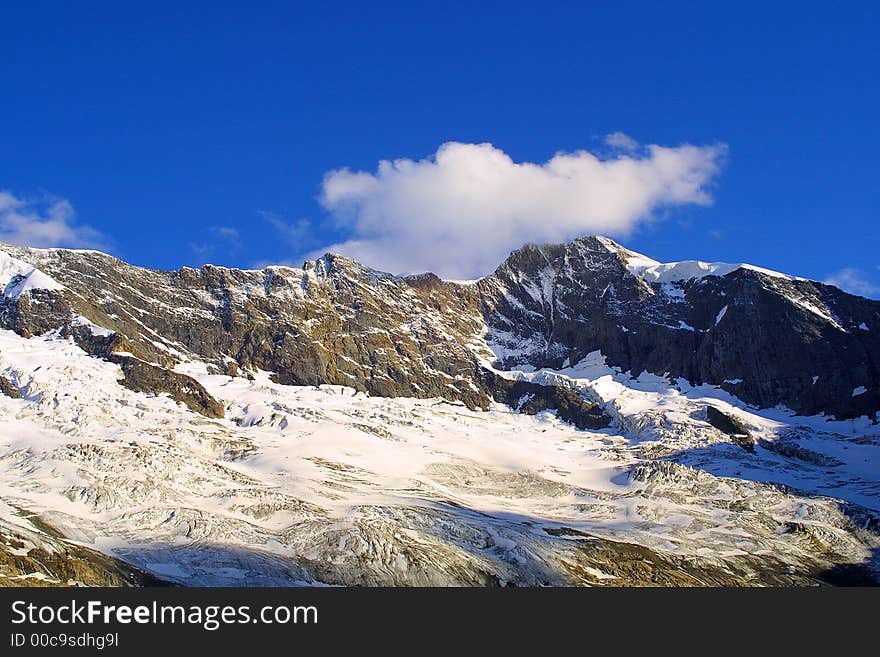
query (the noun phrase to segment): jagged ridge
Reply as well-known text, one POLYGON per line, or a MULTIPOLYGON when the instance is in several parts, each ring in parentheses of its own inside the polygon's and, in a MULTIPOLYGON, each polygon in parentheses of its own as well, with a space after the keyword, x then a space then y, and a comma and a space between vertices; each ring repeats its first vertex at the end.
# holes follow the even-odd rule
MULTIPOLYGON (((482 409, 493 399, 518 404, 493 370, 525 366, 559 368, 599 349, 611 364, 636 373, 646 371, 719 385, 759 408, 783 404, 805 415, 824 412, 844 418, 880 411, 880 303, 849 295, 833 287, 744 266, 659 265, 602 237, 587 237, 565 244, 524 247, 514 252, 494 273, 473 284, 446 282, 431 274, 397 278, 331 253, 298 269, 278 266, 252 272, 213 266, 167 272, 142 269, 97 252, 2 248, 16 260, 6 289, 16 288, 0 302, 0 324, 25 336, 55 330, 71 336, 96 355, 110 356, 93 345, 109 331, 128 356, 169 370, 186 359, 205 361, 222 373, 271 371, 279 383, 303 385, 339 384, 381 396, 440 397, 482 409), (21 263, 29 263, 37 273, 24 271, 21 263)), ((166 381, 156 392, 185 387, 191 407, 212 408, 210 401, 191 403, 201 395, 187 381, 173 386, 166 381)), ((595 408, 580 415, 601 416, 595 408)), ((522 403, 525 412, 538 406, 522 403)))

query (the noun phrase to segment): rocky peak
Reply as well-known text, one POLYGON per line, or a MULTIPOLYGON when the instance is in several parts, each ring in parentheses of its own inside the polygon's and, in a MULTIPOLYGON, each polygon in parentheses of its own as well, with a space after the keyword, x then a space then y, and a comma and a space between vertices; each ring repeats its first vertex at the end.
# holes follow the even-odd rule
POLYGON ((784 404, 807 415, 822 412, 847 417, 875 413, 880 406, 877 377, 880 342, 870 326, 879 318, 880 304, 828 286, 748 265, 692 261, 661 263, 623 248, 607 238, 587 237, 565 244, 522 248, 483 283, 488 298, 486 320, 502 367, 561 367, 565 362, 576 363, 592 351, 600 350, 612 363, 635 374, 643 370, 719 385, 748 402, 761 406, 784 404))

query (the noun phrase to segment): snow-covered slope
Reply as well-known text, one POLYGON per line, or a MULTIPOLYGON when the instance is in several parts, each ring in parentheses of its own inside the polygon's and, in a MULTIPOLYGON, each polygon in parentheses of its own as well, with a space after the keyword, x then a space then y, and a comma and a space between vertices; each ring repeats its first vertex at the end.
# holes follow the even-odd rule
POLYGON ((604 403, 616 420, 613 428, 580 432, 548 411, 531 417, 501 404, 482 412, 438 399, 376 398, 339 386, 300 387, 274 384, 265 372, 252 379, 207 373, 207 367, 194 362, 180 366, 226 406, 225 419, 207 419, 165 396, 150 396, 118 386, 119 366, 89 356, 72 342, 56 335, 28 338, 0 330, 0 373, 21 389, 23 399, 0 398, 0 494, 6 503, 30 511, 74 542, 122 559, 169 581, 208 585, 347 584, 578 584, 799 584, 869 577, 879 543, 871 528, 880 505, 876 466, 880 441, 876 428, 863 421, 837 422, 791 417, 782 412, 756 413, 716 387, 696 388, 645 374, 635 379, 608 367, 599 353, 567 370, 503 374, 574 387, 604 403), (705 421, 706 403, 738 416, 759 443, 752 454, 705 421))
POLYGON ((49 276, 39 270, 34 266, 13 257, 4 251, 0 249, 0 289, 3 297, 14 300, 19 298, 22 294, 30 290, 60 290, 64 287, 49 276))
POLYGON ((662 263, 642 254, 626 249, 606 238, 597 238, 611 251, 620 254, 624 259, 626 267, 631 274, 651 283, 669 283, 699 279, 709 276, 724 276, 740 269, 744 269, 759 272, 766 275, 789 280, 796 280, 792 276, 746 263, 705 262, 697 260, 689 260, 676 262, 662 263))

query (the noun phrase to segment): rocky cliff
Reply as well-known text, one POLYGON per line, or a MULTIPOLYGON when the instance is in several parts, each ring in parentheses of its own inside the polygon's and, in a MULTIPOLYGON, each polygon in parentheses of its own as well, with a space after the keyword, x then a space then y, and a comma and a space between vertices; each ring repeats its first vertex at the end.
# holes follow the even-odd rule
MULTIPOLYGON (((488 276, 473 283, 445 282, 432 274, 399 277, 376 271, 342 256, 329 254, 297 269, 287 267, 241 270, 210 266, 166 272, 137 268, 99 252, 2 247, 7 280, 0 306, 0 325, 26 336, 55 330, 72 337, 91 354, 123 363, 127 385, 169 393, 193 408, 215 417, 219 410, 186 377, 134 365, 139 361, 167 371, 187 360, 207 361, 215 371, 228 373, 270 371, 279 383, 303 385, 340 384, 378 396, 440 397, 483 409, 491 399, 518 404, 498 371, 513 367, 560 368, 599 350, 612 365, 637 373, 644 371, 718 385, 759 408, 782 404, 804 414, 827 413, 842 418, 877 413, 880 403, 880 303, 844 293, 836 288, 748 266, 695 262, 661 264, 634 253, 603 237, 587 237, 565 244, 522 247, 488 276)), ((562 393, 542 391, 524 410, 558 407, 575 422, 595 427, 605 422, 589 400, 560 402, 562 393)))

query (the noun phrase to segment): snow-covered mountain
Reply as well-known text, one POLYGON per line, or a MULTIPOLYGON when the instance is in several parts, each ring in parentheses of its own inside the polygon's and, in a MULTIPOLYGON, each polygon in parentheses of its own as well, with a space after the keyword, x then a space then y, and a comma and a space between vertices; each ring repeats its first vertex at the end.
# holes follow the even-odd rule
POLYGON ((167 272, 140 269, 98 252, 0 246, 0 582, 150 583, 150 577, 183 584, 576 584, 788 584, 877 582, 880 544, 880 304, 832 287, 747 265, 699 262, 659 263, 600 236, 564 244, 524 247, 479 281, 445 282, 431 274, 396 278, 330 253, 300 268, 278 267, 249 271, 210 266, 167 272), (82 566, 73 575, 34 553, 73 554, 82 566))

